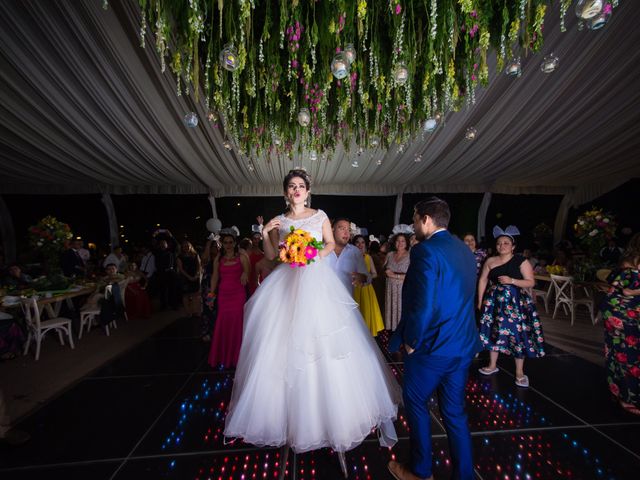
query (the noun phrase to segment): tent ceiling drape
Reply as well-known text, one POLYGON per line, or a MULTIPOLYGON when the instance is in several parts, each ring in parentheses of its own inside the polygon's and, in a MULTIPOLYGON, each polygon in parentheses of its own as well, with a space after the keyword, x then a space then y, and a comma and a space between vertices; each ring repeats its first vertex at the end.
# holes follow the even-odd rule
POLYGON ((470 192, 572 194, 575 202, 587 201, 640 174, 637 152, 640 148, 640 30, 636 26, 640 13, 640 1, 622 0, 608 25, 600 31, 578 31, 574 15, 567 14, 567 33, 560 32, 557 0, 546 15, 544 52, 523 58, 523 76, 517 79, 494 73, 488 88, 477 92, 475 105, 447 115, 445 125, 431 135, 418 139, 402 151, 366 151, 360 156, 339 149, 333 159, 311 162, 305 154, 295 158, 250 159, 255 169, 248 168, 249 159, 224 149, 222 134, 207 122, 202 99, 176 95, 175 78, 169 72, 161 73, 159 59, 149 40, 146 50, 139 47, 139 8, 135 0, 112 1, 105 12, 99 0, 51 2, 28 1, 0 1, 0 193, 212 193, 216 195, 279 195, 283 174, 294 165, 304 165, 314 178, 314 193, 339 194, 390 195, 402 192, 470 192), (559 70, 547 76, 538 69, 542 57, 553 51, 561 60, 559 70), (195 130, 184 127, 182 116, 193 109, 202 120, 195 130), (472 124, 479 133, 474 142, 464 140, 464 131, 472 124), (422 162, 413 162, 417 152, 422 155, 422 162), (360 168, 350 166, 357 158, 360 168))

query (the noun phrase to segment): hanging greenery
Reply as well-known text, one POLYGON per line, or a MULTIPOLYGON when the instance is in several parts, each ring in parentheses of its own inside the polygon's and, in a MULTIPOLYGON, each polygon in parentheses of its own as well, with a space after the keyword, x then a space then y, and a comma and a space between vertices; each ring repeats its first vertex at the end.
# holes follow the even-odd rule
MULTIPOLYGON (((226 0, 140 0, 142 11, 142 33, 148 24, 164 69, 167 64, 177 77, 177 94, 205 95, 210 119, 220 119, 228 137, 240 152, 257 154, 289 153, 295 148, 323 153, 342 141, 348 149, 353 138, 360 148, 404 144, 423 129, 426 120, 475 102, 475 89, 479 84, 486 85, 489 77, 487 54, 492 46, 497 53, 499 69, 510 58, 538 51, 542 46, 546 0, 226 0)), ((570 1, 563 0, 563 16, 570 1)))

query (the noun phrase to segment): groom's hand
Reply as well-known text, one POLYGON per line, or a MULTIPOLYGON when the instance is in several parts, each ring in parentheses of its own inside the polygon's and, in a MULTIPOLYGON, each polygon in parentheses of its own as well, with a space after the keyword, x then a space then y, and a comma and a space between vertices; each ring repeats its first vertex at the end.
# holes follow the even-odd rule
POLYGON ((404 346, 405 350, 406 351, 408 355, 410 355, 416 350, 412 348, 405 344, 404 346))

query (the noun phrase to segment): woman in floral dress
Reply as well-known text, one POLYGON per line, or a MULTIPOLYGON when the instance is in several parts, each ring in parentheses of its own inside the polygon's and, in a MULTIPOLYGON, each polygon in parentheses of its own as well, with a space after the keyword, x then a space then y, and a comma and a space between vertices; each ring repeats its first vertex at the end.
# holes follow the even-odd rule
POLYGON ((640 255, 640 251, 627 253, 619 269, 611 273, 608 279, 610 289, 601 307, 605 329, 605 351, 607 375, 607 379, 611 393, 617 398, 623 408, 629 412, 640 416, 640 255))
POLYGON ((527 290, 534 285, 533 267, 522 255, 514 255, 515 243, 513 236, 500 231, 496 234, 495 229, 497 256, 488 258, 483 267, 478 283, 478 308, 481 312, 480 325, 480 337, 485 349, 490 351, 490 362, 488 366, 478 369, 482 375, 491 375, 498 372, 497 363, 499 352, 515 357, 516 371, 516 386, 529 387, 529 379, 524 373, 524 357, 540 357, 544 355, 544 340, 541 326, 535 305, 527 290))
POLYGON ((401 318, 402 288, 406 273, 409 267, 410 258, 409 253, 409 240, 408 235, 401 233, 395 236, 393 244, 395 249, 388 254, 384 267, 386 279, 385 312, 385 328, 394 332, 401 318))

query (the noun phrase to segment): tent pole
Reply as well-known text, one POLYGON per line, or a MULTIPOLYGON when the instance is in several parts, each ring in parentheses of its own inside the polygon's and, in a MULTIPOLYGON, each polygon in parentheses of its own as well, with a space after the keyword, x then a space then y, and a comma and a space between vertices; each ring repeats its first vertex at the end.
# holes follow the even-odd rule
POLYGON ((558 209, 554 225, 553 234, 553 246, 557 245, 565 236, 569 210, 573 206, 574 200, 573 193, 566 193, 563 198, 558 209))
POLYGON ((0 196, 0 233, 2 239, 5 257, 5 261, 7 264, 16 260, 16 243, 14 226, 11 214, 2 196, 0 196))
POLYGON ((218 218, 216 206, 215 196, 211 193, 210 193, 208 197, 208 199, 210 203, 212 211, 212 218, 218 218))
POLYGON ((396 197, 395 209, 394 214, 394 226, 399 224, 403 205, 403 193, 398 193, 396 197))
POLYGON ((477 235, 476 240, 479 245, 483 241, 486 234, 486 219, 492 196, 492 192, 485 192, 479 208, 478 214, 477 229, 477 235))
POLYGON ((109 224, 110 242, 110 247, 112 251, 115 247, 119 246, 118 226, 115 209, 111 198, 110 194, 106 193, 102 193, 102 201, 105 207, 109 224))

